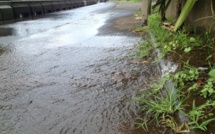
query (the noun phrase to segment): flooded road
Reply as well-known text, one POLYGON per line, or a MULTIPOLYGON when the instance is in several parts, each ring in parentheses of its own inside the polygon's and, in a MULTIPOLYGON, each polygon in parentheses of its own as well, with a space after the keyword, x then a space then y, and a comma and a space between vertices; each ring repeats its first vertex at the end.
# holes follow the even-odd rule
POLYGON ((155 74, 156 67, 148 64, 131 64, 134 60, 131 56, 134 50, 133 45, 141 39, 125 29, 117 29, 117 19, 131 15, 139 8, 137 4, 117 5, 111 2, 107 2, 72 10, 65 11, 47 15, 35 20, 24 21, 0 26, 0 45, 4 51, 0 55, 0 133, 3 134, 122 134, 132 133, 129 131, 134 128, 134 119, 137 113, 137 108, 129 103, 130 101, 141 89, 142 91, 147 83, 155 74))

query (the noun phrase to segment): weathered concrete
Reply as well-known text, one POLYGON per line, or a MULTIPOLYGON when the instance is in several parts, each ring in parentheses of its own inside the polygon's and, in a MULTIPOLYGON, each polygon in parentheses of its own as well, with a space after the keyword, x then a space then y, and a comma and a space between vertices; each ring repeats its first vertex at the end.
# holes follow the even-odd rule
POLYGON ((60 6, 59 2, 51 2, 52 6, 54 11, 60 11, 61 10, 61 6, 60 6))
POLYGON ((66 8, 67 9, 72 9, 73 7, 72 2, 68 1, 65 2, 66 8))
POLYGON ((29 5, 25 3, 12 3, 11 5, 13 9, 15 19, 20 19, 24 18, 31 17, 31 11, 29 5))
POLYGON ((9 20, 14 19, 14 16, 12 7, 8 5, 0 5, 0 21, 7 20, 9 20))
POLYGON ((205 30, 210 29, 214 32, 215 32, 215 26, 214 28, 215 19, 215 15, 214 17, 212 13, 213 11, 211 10, 215 10, 215 2, 212 3, 213 0, 198 0, 194 6, 194 7, 191 12, 187 19, 186 24, 188 26, 192 28, 193 29, 197 30, 197 32, 205 32, 205 30), (205 18, 206 17, 208 18, 205 18))
POLYGON ((142 24, 143 25, 147 25, 148 21, 147 18, 148 20, 148 10, 149 0, 144 0, 142 3, 142 22, 141 20, 142 24))
POLYGON ((64 1, 60 1, 59 4, 61 8, 61 10, 65 10, 68 9, 67 6, 64 1))
POLYGON ((79 7, 85 6, 84 1, 82 0, 77 0, 78 6, 79 7))
MULTIPOLYGON (((213 0, 198 0, 191 11, 185 23, 187 27, 201 33, 204 32, 205 32, 206 29, 210 29, 215 32, 215 28, 213 25, 215 21, 215 15, 214 18, 212 13, 214 9, 215 11, 215 2, 212 3, 213 0)), ((166 12, 167 17, 170 17, 176 19, 177 17, 177 7, 178 9, 177 1, 179 0, 172 0, 168 9, 167 10, 167 14, 166 12)))
POLYGON ((19 20, 23 18, 28 18, 43 14, 50 13, 57 11, 65 10, 80 7, 94 4, 97 2, 94 0, 84 0, 86 1, 80 0, 67 0, 65 1, 24 1, 0 2, 0 23, 1 25, 3 21, 8 20, 12 20, 14 19, 19 20))
POLYGON ((52 5, 50 2, 42 2, 41 4, 43 7, 44 13, 49 13, 54 12, 52 5))
POLYGON ((29 5, 31 10, 32 16, 34 16, 44 14, 43 6, 39 3, 30 3, 29 5))
POLYGON ((169 6, 169 7, 166 12, 166 16, 172 18, 176 19, 177 17, 177 1, 179 0, 172 0, 169 6))
POLYGON ((72 2, 73 8, 81 7, 80 6, 79 1, 77 0, 73 0, 72 2))
POLYGON ((96 1, 94 0, 90 0, 86 1, 87 3, 87 5, 91 5, 96 4, 96 1))

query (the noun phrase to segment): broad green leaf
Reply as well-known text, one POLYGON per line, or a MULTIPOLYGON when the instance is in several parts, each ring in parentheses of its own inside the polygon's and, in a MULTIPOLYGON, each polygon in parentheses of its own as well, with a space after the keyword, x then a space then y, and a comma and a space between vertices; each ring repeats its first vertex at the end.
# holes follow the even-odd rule
POLYGON ((185 47, 184 52, 187 53, 191 51, 191 48, 189 47, 187 48, 186 49, 185 47))
POLYGON ((194 5, 196 1, 197 0, 187 0, 183 9, 182 10, 182 11, 178 19, 177 20, 176 25, 175 23, 174 31, 178 31, 177 30, 183 23, 189 14, 194 5))

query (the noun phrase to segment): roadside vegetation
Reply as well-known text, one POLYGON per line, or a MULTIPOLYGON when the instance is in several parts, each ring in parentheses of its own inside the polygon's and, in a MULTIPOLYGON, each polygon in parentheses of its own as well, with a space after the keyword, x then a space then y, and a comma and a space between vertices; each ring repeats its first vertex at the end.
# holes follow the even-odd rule
POLYGON ((214 132, 215 116, 215 66, 213 58, 214 37, 210 33, 210 29, 201 35, 198 35, 193 31, 180 27, 181 24, 177 24, 176 20, 169 20, 165 18, 165 23, 162 17, 157 9, 154 9, 152 14, 148 17, 148 26, 139 26, 133 31, 143 36, 144 40, 140 45, 137 51, 137 58, 146 58, 153 55, 155 58, 153 62, 158 62, 162 59, 168 59, 178 64, 177 72, 173 73, 167 74, 160 79, 159 81, 153 82, 149 88, 141 93, 139 97, 133 99, 139 103, 142 117, 138 119, 137 123, 139 127, 141 127, 146 131, 150 131, 149 126, 155 124, 158 126, 164 126, 174 133, 184 133, 197 130, 206 133, 214 132), (153 42, 150 37, 151 32, 156 41, 157 46, 153 46, 153 42), (177 26, 179 30, 171 30, 173 26, 172 22, 176 22, 177 26), (160 57, 156 57, 156 49, 159 49, 161 53, 160 57), (179 120, 179 116, 184 116, 179 120))

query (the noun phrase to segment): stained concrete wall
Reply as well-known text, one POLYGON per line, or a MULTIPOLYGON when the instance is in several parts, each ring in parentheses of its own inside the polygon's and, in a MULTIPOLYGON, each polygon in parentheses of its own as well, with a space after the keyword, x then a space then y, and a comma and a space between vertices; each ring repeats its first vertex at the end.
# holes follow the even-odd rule
POLYGON ((208 28, 215 32, 215 25, 213 25, 215 22, 215 15, 213 18, 212 15, 213 10, 215 10, 215 2, 214 0, 198 0, 195 5, 186 21, 186 25, 193 28, 197 30, 197 32, 205 32, 205 28, 207 30, 208 28), (210 2, 214 1, 213 3, 210 2))
POLYGON ((169 6, 169 7, 166 12, 166 16, 172 18, 176 19, 177 17, 177 1, 179 0, 172 0, 172 1, 169 6))
POLYGON ((29 5, 30 7, 32 16, 36 16, 39 15, 44 14, 43 6, 39 3, 30 3, 29 5))
POLYGON ((11 2, 7 1, 7 2, 0 1, 0 24, 2 24, 7 20, 19 20, 25 18, 30 18, 34 16, 40 15, 48 13, 52 13, 52 12, 64 10, 80 7, 93 4, 96 4, 96 0, 56 0, 48 1, 44 0, 40 1, 28 0, 30 1, 24 1, 12 0, 11 2))
POLYGON ((54 12, 54 10, 52 6, 51 2, 41 2, 41 4, 43 8, 44 13, 50 13, 54 12))
POLYGON ((11 6, 13 9, 13 11, 15 19, 19 19, 31 17, 31 11, 30 6, 26 3, 12 3, 11 6))
POLYGON ((9 5, 0 5, 0 21, 7 20, 15 19, 14 18, 14 16, 12 7, 9 5))
MULTIPOLYGON (((200 33, 204 33, 208 28, 212 28, 210 29, 215 32, 215 25, 213 25, 215 22, 215 15, 214 17, 210 17, 208 16, 212 16, 212 8, 215 12, 215 1, 213 0, 198 0, 195 4, 188 17, 185 22, 185 26, 186 26, 192 30, 192 29, 200 33), (214 1, 213 3, 211 2, 214 1)), ((169 17, 176 19, 177 17, 177 1, 179 0, 172 0, 172 1, 168 9, 167 10, 166 16, 169 17)))

